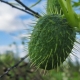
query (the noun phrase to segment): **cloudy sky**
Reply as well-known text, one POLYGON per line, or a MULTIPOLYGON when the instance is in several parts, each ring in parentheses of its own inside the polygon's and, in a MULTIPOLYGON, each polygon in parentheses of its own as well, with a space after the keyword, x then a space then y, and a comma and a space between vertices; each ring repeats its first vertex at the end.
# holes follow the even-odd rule
MULTIPOLYGON (((5 4, 0 2, 0 53, 4 53, 4 51, 9 50, 14 50, 12 51, 16 52, 15 48, 15 44, 14 46, 13 42, 16 42, 18 46, 18 50, 19 48, 21 55, 20 53, 21 58, 23 56, 26 54, 23 55, 24 51, 23 53, 23 46, 21 45, 22 37, 24 37, 26 33, 27 34, 26 37, 27 37, 31 34, 28 33, 31 33, 31 29, 33 29, 31 27, 36 20, 37 19, 32 16, 16 9, 11 7, 11 6, 5 4), (13 44, 12 46, 8 46, 12 44, 13 44)), ((32 8, 32 9, 41 14, 44 13, 45 13, 45 7, 46 3, 45 1, 47 0, 43 0, 43 1, 39 3, 39 4, 32 8)), ((20 0, 22 1, 29 7, 37 1, 39 0, 20 0)), ((9 0, 8 1, 12 2, 15 0, 9 0)), ((78 10, 77 12, 79 12, 78 10)))
MULTIPOLYGON (((21 44, 21 40, 22 38, 20 37, 24 37, 27 32, 27 35, 25 36, 28 36, 31 30, 29 30, 33 23, 36 23, 33 21, 37 21, 35 20, 37 19, 32 16, 23 12, 13 8, 10 6, 0 2, 0 53, 2 53, 7 50, 11 50, 15 48, 16 47, 11 46, 13 47, 9 46, 10 45, 14 42, 16 42, 18 44, 18 48, 21 50, 20 48, 23 48, 21 44)), ((44 3, 45 5, 45 0, 43 1, 39 4, 32 8, 34 10, 37 12, 42 13, 43 12, 45 8, 44 3)), ((21 0, 29 7, 37 1, 38 0, 21 0)), ((8 1, 15 3, 13 1, 15 0, 10 0, 8 1)))

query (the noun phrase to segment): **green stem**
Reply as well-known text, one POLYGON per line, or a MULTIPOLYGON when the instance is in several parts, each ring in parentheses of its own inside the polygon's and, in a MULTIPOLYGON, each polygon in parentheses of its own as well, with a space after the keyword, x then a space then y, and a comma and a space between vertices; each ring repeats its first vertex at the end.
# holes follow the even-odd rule
POLYGON ((61 6, 61 8, 62 8, 64 13, 67 18, 68 18, 67 8, 66 7, 66 3, 64 1, 60 0, 59 1, 59 2, 61 6))
POLYGON ((76 27, 80 27, 79 25, 79 21, 78 16, 73 10, 71 4, 71 0, 65 0, 67 1, 63 0, 58 0, 61 6, 61 8, 62 8, 66 18, 67 18, 68 21, 71 26, 76 27))
POLYGON ((74 27, 77 26, 78 26, 78 22, 75 17, 74 14, 74 12, 71 5, 71 0, 66 0, 68 12, 69 16, 68 14, 69 18, 69 20, 73 27, 74 25, 74 27))

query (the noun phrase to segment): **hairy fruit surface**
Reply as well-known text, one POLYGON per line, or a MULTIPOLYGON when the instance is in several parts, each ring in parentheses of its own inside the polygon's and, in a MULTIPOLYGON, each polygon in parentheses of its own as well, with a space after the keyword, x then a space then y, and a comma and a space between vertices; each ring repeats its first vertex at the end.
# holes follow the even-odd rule
POLYGON ((69 25, 66 19, 63 18, 59 15, 46 15, 42 17, 41 17, 35 26, 33 31, 31 35, 31 39, 29 43, 29 53, 30 59, 32 63, 33 64, 40 68, 47 70, 50 70, 58 67, 59 65, 60 67, 61 62, 62 64, 71 52, 72 51, 75 40, 76 32, 75 34, 75 29, 73 27, 69 26, 69 25))

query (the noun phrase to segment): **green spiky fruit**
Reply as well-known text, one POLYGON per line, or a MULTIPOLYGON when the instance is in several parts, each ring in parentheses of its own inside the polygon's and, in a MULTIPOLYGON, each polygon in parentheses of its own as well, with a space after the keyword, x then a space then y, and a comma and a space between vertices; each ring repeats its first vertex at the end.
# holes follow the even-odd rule
POLYGON ((65 18, 64 20, 60 15, 46 15, 43 17, 41 17, 35 26, 31 36, 31 39, 29 43, 29 54, 32 64, 34 64, 40 68, 44 69, 49 70, 56 68, 64 61, 71 52, 74 44, 75 38, 75 29, 73 27, 69 26, 65 18))

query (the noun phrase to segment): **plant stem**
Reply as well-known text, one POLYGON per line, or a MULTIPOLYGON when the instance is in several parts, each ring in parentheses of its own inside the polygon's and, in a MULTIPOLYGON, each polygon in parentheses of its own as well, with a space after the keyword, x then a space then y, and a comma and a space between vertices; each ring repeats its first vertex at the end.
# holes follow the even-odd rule
POLYGON ((71 0, 65 0, 67 1, 63 0, 58 0, 65 15, 65 16, 67 19, 69 23, 72 27, 76 27, 80 28, 80 24, 79 26, 80 22, 78 15, 73 11, 71 4, 71 0))
POLYGON ((74 14, 74 12, 71 5, 71 0, 68 0, 66 1, 67 5, 68 12, 69 16, 68 14, 69 17, 68 17, 71 24, 71 25, 75 27, 76 26, 78 26, 78 22, 75 17, 74 14))

